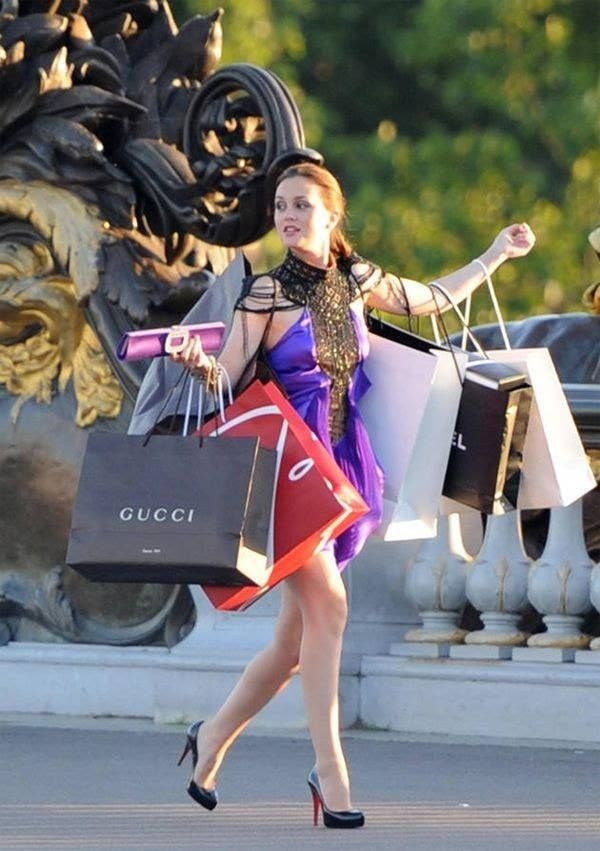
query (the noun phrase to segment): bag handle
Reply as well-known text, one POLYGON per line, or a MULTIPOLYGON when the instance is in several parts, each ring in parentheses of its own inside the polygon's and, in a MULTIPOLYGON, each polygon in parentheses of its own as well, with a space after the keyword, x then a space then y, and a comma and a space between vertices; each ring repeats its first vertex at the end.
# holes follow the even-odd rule
MULTIPOLYGON (((454 298, 446 287, 436 282, 432 282, 429 286, 433 289, 437 289, 445 297, 452 307, 455 313, 462 325, 463 330, 463 334, 466 334, 473 344, 477 352, 484 358, 489 359, 489 357, 469 327, 466 315, 462 312, 454 298)), ((438 318, 444 329, 447 342, 450 346, 447 330, 444 323, 439 306, 435 300, 438 318)))
MULTIPOLYGON (((465 314, 461 314, 456 302, 445 287, 435 281, 431 285, 443 293, 446 298, 451 304, 462 325, 462 332, 461 349, 466 347, 467 338, 471 339, 477 350, 483 352, 480 346, 475 340, 470 328, 470 314, 472 302, 472 294, 468 295, 465 301, 465 314)), ((504 319, 488 267, 480 258, 475 258, 473 262, 477 263, 483 270, 490 298, 503 341, 506 350, 512 350, 504 319)), ((439 333, 432 313, 432 323, 437 342, 439 333)))
MULTIPOLYGON (((215 436, 219 436, 219 416, 222 425, 226 423, 226 418, 225 413, 226 407, 224 395, 223 380, 224 376, 226 380, 227 392, 227 405, 233 404, 233 394, 231 382, 228 372, 221 364, 217 364, 217 370, 216 379, 212 387, 213 406, 215 429, 215 436)), ((202 418, 199 422, 203 422, 202 418)))
MULTIPOLYGON (((233 391, 230 377, 225 367, 218 363, 216 380, 212 386, 212 392, 215 429, 215 436, 219 436, 219 417, 222 424, 225 424, 227 420, 225 412, 227 406, 233 404, 233 391), (227 403, 226 404, 223 378, 225 378, 226 386, 227 403)), ((208 395, 208 388, 205 381, 199 379, 198 420, 198 429, 203 424, 206 413, 206 409, 204 401, 208 395)), ((186 418, 184 422, 183 431, 185 437, 187 434, 188 426, 192 403, 192 395, 190 391, 186 412, 186 418)))
MULTIPOLYGON (((513 350, 508 337, 505 321, 502 315, 498 300, 489 270, 483 261, 476 257, 473 262, 478 263, 484 272, 490 297, 506 350, 513 350)), ((465 300, 465 308, 464 317, 460 317, 462 326, 462 331, 461 348, 465 350, 470 328, 470 317, 472 302, 472 294, 470 293, 465 300)), ((431 320, 435 339, 438 344, 440 343, 439 332, 434 314, 431 314, 431 320)), ((431 286, 435 286, 442 291, 446 298, 452 303, 452 300, 447 290, 435 281, 431 286)), ((456 313, 459 315, 455 304, 453 304, 456 313)))
MULTIPOLYGON (((161 417, 173 395, 181 383, 174 411, 171 417, 167 435, 172 435, 177 417, 179 412, 184 393, 189 379, 188 393, 182 432, 182 436, 187 436, 193 398, 194 378, 189 369, 183 368, 177 380, 168 393, 163 404, 156 417, 151 429, 147 433, 142 444, 143 448, 147 446, 161 417)), ((198 422, 199 428, 203 421, 207 410, 206 400, 208 394, 202 380, 198 380, 198 422)), ((199 449, 203 443, 203 436, 200 432, 199 439, 199 449)))
POLYGON ((461 385, 463 382, 463 378, 456 356, 454 347, 450 339, 448 331, 442 316, 440 308, 434 296, 433 299, 437 314, 430 314, 431 318, 432 326, 436 340, 437 345, 442 345, 442 342, 437 322, 438 318, 443 331, 444 341, 452 357, 459 381, 461 385))
MULTIPOLYGON (((474 262, 478 263, 480 265, 484 272, 489 293, 505 347, 508 351, 512 349, 508 336, 503 316, 502 316, 499 304, 489 271, 485 263, 480 258, 475 258, 474 262)), ((469 303, 471 297, 469 295, 469 303)))
POLYGON ((145 447, 148 443, 155 429, 167 407, 179 384, 183 379, 183 384, 177 401, 175 413, 173 415, 169 429, 169 433, 171 432, 171 428, 175 419, 183 391, 187 380, 186 375, 187 371, 183 368, 175 383, 168 392, 162 405, 156 417, 152 426, 146 435, 142 445, 145 447))
MULTIPOLYGON (((466 323, 470 327, 471 312, 472 302, 472 296, 470 293, 465 300, 464 308, 464 312, 466 323)), ((465 326, 462 330, 461 345, 461 349, 466 349, 468 336, 465 326)))
MULTIPOLYGON (((435 341, 439 345, 441 345, 441 339, 437 322, 436 314, 430 314, 431 323, 435 341)), ((471 296, 469 295, 465 301, 465 320, 470 327, 471 296)), ((460 348, 464 350, 466 347, 468 336, 466 328, 463 325, 462 332, 461 344, 460 348)), ((439 312, 439 307, 436 303, 436 308, 439 312)))
MULTIPOLYGON (((435 313, 431 313, 430 316, 431 325, 435 343, 439 346, 442 345, 442 341, 439 329, 437 318, 435 313)), ((436 308, 437 310, 437 303, 436 308)))
MULTIPOLYGON (((194 381, 192 376, 189 386, 188 396, 182 431, 182 436, 186 437, 188 435, 189 423, 193 399, 194 381)), ((204 404, 204 385, 202 381, 198 381, 198 422, 199 428, 202 421, 202 415, 204 404)))
MULTIPOLYGON (((226 380, 227 386, 228 403, 232 405, 233 399, 232 385, 229 374, 225 367, 217 361, 213 359, 213 377, 197 378, 198 390, 197 424, 199 431, 203 425, 207 410, 208 387, 212 387, 213 409, 216 413, 216 435, 218 435, 219 412, 221 417, 221 422, 225 423, 225 408, 223 382, 223 376, 226 380)), ((184 420, 182 431, 183 436, 187 436, 193 401, 194 376, 192 371, 188 370, 191 376, 191 380, 189 388, 184 420)), ((202 444, 203 435, 199 433, 200 445, 202 444)))
POLYGON ((216 393, 218 397, 218 404, 222 422, 224 424, 226 420, 225 413, 224 396, 223 387, 223 376, 226 380, 228 405, 233 404, 233 392, 230 377, 227 370, 222 364, 218 364, 217 380, 216 387, 216 393))
POLYGON ((187 437, 193 401, 193 392, 195 380, 197 382, 198 388, 197 418, 198 438, 198 445, 201 449, 204 441, 204 436, 201 430, 207 411, 208 388, 205 380, 199 378, 195 379, 191 371, 186 369, 190 377, 190 382, 182 432, 182 436, 187 437))

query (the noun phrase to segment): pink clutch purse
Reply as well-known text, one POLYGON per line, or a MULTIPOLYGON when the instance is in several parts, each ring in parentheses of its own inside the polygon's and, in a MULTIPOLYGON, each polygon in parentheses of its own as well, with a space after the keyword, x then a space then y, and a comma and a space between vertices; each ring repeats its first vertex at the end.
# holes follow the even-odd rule
POLYGON ((163 356, 172 352, 182 351, 192 338, 200 338, 203 350, 209 354, 217 353, 222 347, 225 330, 225 324, 221 322, 194 324, 127 332, 123 335, 117 347, 117 357, 121 360, 129 361, 163 356))

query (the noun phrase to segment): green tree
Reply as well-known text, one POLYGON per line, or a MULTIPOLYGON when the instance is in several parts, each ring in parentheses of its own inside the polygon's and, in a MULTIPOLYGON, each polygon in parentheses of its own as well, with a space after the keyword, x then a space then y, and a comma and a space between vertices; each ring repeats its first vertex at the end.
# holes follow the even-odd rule
MULTIPOLYGON (((309 145, 320 148, 348 191, 351 233, 360 252, 407 276, 427 280, 461 264, 484 249, 499 228, 511 221, 529 220, 538 237, 537 249, 527 258, 503 267, 496 276, 508 316, 579 308, 582 291, 595 272, 592 265, 586 272, 587 235, 598 222, 597 198, 600 157, 597 151, 598 109, 597 48, 600 31, 600 8, 595 0, 359 0, 233 0, 225 5, 224 24, 226 53, 223 61, 251 61, 271 67, 290 84, 302 111, 309 145)), ((209 3, 187 1, 187 13, 213 11, 209 3)), ((480 297, 476 320, 487 321, 490 306, 480 297)))

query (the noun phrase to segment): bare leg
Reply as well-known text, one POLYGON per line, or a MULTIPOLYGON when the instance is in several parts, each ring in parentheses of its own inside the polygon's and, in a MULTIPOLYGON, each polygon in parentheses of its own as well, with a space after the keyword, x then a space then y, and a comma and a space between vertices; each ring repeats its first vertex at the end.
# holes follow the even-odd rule
POLYGON ((237 684, 216 714, 201 726, 198 737, 199 760, 193 777, 199 786, 209 789, 214 787, 218 770, 229 748, 255 715, 272 697, 285 688, 297 670, 302 632, 302 617, 300 608, 291 590, 283 582, 283 597, 272 643, 262 651, 249 663, 237 684))
POLYGON ((347 618, 347 602, 346 591, 332 553, 324 552, 313 557, 309 563, 287 580, 302 611, 303 627, 300 655, 300 666, 308 723, 316 755, 318 773, 327 807, 334 810, 350 810, 349 778, 339 735, 339 703, 338 699, 340 664, 343 635, 347 618))

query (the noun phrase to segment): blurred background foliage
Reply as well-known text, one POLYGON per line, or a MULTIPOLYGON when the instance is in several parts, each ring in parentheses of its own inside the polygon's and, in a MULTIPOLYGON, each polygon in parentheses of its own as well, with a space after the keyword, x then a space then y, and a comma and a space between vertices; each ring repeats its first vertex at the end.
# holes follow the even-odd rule
MULTIPOLYGON (((426 281, 458 267, 485 249, 500 228, 514 221, 527 220, 536 232, 538 243, 532 256, 503 266, 495 277, 507 317, 582 309, 581 296, 586 286, 599 278, 597 259, 586 238, 600 222, 599 81, 600 5, 597 0, 279 0, 229 0, 223 4, 224 54, 221 65, 244 60, 271 68, 290 86, 302 113, 309 145, 319 149, 344 185, 349 201, 349 233, 359 252, 402 275, 426 281)), ((206 0, 174 0, 171 4, 179 24, 194 14, 212 12, 216 6, 206 0)), ((474 317, 478 324, 492 319, 484 293, 477 296, 474 317)), ((267 236, 261 248, 264 262, 272 262, 280 253, 273 235, 267 236)))

